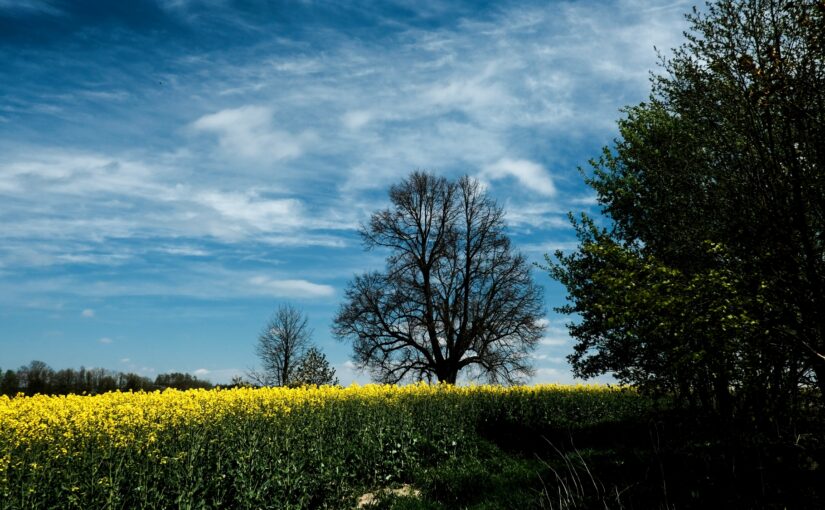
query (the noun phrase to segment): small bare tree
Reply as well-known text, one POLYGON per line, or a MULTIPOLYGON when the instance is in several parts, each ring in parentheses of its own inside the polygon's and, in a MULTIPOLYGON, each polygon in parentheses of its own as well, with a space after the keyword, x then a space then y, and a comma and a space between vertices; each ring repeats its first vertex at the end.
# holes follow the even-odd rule
POLYGON ((405 379, 434 379, 454 384, 460 371, 471 367, 491 381, 516 382, 532 374, 530 356, 544 329, 539 321, 544 312, 542 290, 532 282, 531 267, 522 255, 513 251, 505 230, 503 212, 474 179, 464 177, 455 182, 417 171, 390 189, 391 208, 374 213, 360 233, 367 250, 378 247, 389 249, 385 272, 372 272, 355 277, 346 290, 346 299, 335 319, 333 332, 340 340, 352 340, 354 361, 359 368, 371 370, 374 378, 386 382, 395 383, 405 379))
POLYGON ((290 304, 280 305, 259 336, 256 351, 262 362, 262 371, 249 371, 248 375, 256 384, 267 385, 288 386, 292 381, 300 361, 310 346, 312 331, 307 325, 308 319, 301 311, 290 304))

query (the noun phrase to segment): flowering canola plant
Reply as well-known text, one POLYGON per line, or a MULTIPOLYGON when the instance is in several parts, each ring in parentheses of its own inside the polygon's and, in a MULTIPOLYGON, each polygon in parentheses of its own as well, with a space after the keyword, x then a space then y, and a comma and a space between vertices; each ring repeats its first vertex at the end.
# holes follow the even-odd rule
POLYGON ((237 507, 260 507, 263 501, 297 508, 316 505, 319 491, 326 499, 342 498, 347 486, 401 478, 415 465, 472 450, 476 428, 481 421, 514 420, 527 424, 563 424, 608 421, 637 411, 644 403, 632 389, 595 385, 473 386, 413 384, 404 386, 372 385, 344 387, 252 388, 125 393, 115 392, 92 396, 0 396, 0 508, 71 507, 112 507, 201 505, 209 497, 237 507))

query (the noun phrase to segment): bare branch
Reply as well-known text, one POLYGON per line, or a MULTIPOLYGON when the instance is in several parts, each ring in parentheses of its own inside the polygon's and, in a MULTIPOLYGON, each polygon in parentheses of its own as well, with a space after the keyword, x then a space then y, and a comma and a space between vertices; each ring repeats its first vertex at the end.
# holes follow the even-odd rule
POLYGON ((417 172, 390 189, 391 208, 374 213, 360 233, 367 249, 382 248, 388 251, 385 271, 356 276, 346 291, 346 300, 336 316, 333 332, 339 339, 352 341, 354 360, 359 367, 369 369, 377 380, 394 383, 406 379, 434 379, 454 383, 460 370, 474 365, 485 378, 511 383, 530 375, 529 354, 535 347, 542 332, 539 320, 544 314, 542 290, 532 282, 529 265, 521 255, 512 251, 505 227, 503 210, 485 193, 477 181, 465 176, 456 182, 417 172))
POLYGON ((262 362, 263 367, 261 372, 250 372, 248 376, 260 384, 285 386, 290 384, 300 360, 310 346, 312 332, 308 325, 308 319, 302 312, 290 304, 280 305, 260 334, 256 350, 262 362))

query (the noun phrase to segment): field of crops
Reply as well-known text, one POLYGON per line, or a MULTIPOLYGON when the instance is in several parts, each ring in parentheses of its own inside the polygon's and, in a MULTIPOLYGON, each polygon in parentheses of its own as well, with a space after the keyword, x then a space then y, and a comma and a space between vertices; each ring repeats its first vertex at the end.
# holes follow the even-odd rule
POLYGON ((217 508, 352 508, 359 493, 404 482, 416 469, 474 453, 478 443, 477 429, 487 423, 510 422, 529 425, 580 426, 615 421, 638 413, 649 404, 632 390, 598 386, 460 387, 425 384, 405 386, 365 386, 286 389, 281 388, 173 391, 146 393, 111 393, 95 396, 70 396, 0 397, 0 508, 217 508))

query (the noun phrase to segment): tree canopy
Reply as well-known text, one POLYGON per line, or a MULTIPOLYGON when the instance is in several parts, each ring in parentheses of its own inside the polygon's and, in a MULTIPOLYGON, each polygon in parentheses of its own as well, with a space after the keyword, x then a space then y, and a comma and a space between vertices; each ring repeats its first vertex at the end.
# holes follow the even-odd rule
POLYGON ((671 389, 686 398, 725 410, 730 396, 779 410, 795 402, 800 387, 815 382, 825 391, 825 138, 825 4, 819 1, 720 0, 688 16, 691 23, 686 42, 662 63, 662 72, 653 77, 650 101, 625 109, 626 117, 619 122, 620 137, 595 161, 588 182, 595 190, 608 222, 604 228, 587 218, 575 222, 581 245, 575 253, 548 258, 550 273, 567 287, 571 304, 560 309, 579 318, 570 328, 578 343, 570 359, 578 376, 612 372, 626 382, 671 389))
POLYGON ((15 396, 19 391, 27 395, 43 394, 56 395, 79 394, 96 394, 112 391, 151 391, 172 388, 184 390, 194 388, 210 388, 214 386, 208 381, 202 380, 190 374, 180 373, 170 373, 158 374, 154 380, 134 373, 124 373, 98 368, 63 369, 55 370, 42 361, 36 360, 15 370, 0 371, 0 395, 15 396))
POLYGON ((339 382, 335 374, 335 369, 330 365, 322 351, 316 347, 310 347, 302 357, 299 362, 291 384, 296 386, 309 385, 337 385, 339 382))

